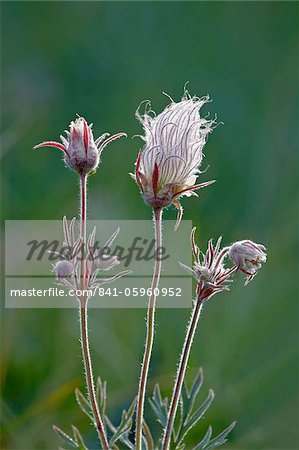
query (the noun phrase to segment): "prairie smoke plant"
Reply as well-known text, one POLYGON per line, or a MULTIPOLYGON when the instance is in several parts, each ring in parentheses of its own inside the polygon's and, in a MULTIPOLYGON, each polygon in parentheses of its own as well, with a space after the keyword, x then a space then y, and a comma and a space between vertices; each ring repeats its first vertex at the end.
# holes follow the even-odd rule
MULTIPOLYGON (((164 208, 174 204, 178 211, 175 230, 179 225, 184 211, 178 199, 184 195, 197 195, 194 191, 215 182, 211 181, 195 185, 199 173, 199 169, 203 156, 203 149, 208 135, 212 130, 213 121, 209 121, 199 115, 200 108, 208 101, 208 97, 201 98, 191 97, 186 90, 181 101, 177 103, 173 101, 159 115, 152 117, 149 110, 150 102, 148 102, 145 113, 141 115, 138 108, 136 112, 136 116, 143 126, 145 136, 141 136, 145 143, 144 149, 140 151, 135 166, 135 173, 131 174, 139 187, 145 203, 153 208, 154 216, 155 240, 156 251, 162 244, 162 213, 164 208)), ((159 283, 161 268, 161 261, 156 261, 151 285, 152 293, 148 301, 146 341, 139 384, 137 404, 135 442, 136 450, 142 450, 142 434, 145 394, 154 336, 156 299, 156 289, 159 283)))
MULTIPOLYGON (((193 275, 197 282, 196 295, 182 351, 167 417, 164 433, 162 447, 163 450, 169 450, 173 436, 173 428, 178 406, 181 396, 185 374, 193 341, 203 304, 207 300, 217 293, 225 290, 229 290, 229 284, 232 280, 234 274, 239 270, 248 274, 244 269, 250 264, 252 265, 252 258, 256 262, 253 266, 260 266, 259 262, 267 260, 264 251, 265 247, 254 243, 250 241, 241 241, 221 249, 221 239, 220 237, 214 247, 212 240, 208 241, 208 247, 206 253, 201 252, 195 241, 195 236, 196 228, 193 228, 190 238, 192 250, 194 258, 194 266, 190 268, 181 263, 180 264, 183 268, 193 275), (232 267, 225 267, 224 260, 229 255, 234 264, 232 267)), ((249 274, 252 279, 256 272, 249 274)))
POLYGON ((63 151, 65 164, 70 168, 82 175, 94 172, 97 168, 99 164, 102 151, 111 141, 127 135, 124 133, 118 133, 112 136, 110 136, 108 132, 103 134, 95 140, 94 139, 92 131, 92 124, 88 125, 86 121, 83 117, 79 117, 70 123, 70 131, 65 131, 66 137, 62 135, 60 137, 62 143, 51 141, 46 141, 39 144, 34 147, 35 149, 43 147, 54 147, 63 151))
POLYGON ((145 202, 156 209, 175 205, 178 210, 177 227, 181 219, 183 210, 178 198, 184 196, 196 195, 196 190, 212 184, 215 180, 196 184, 197 177, 200 173, 199 168, 203 158, 203 148, 209 135, 213 128, 214 120, 208 120, 200 116, 199 112, 203 105, 208 101, 209 97, 199 98, 195 96, 191 97, 187 90, 181 101, 177 102, 172 101, 159 115, 152 116, 153 111, 149 110, 150 102, 146 102, 146 109, 144 114, 140 114, 139 107, 136 112, 136 116, 143 126, 145 136, 141 136, 145 143, 143 150, 139 152, 133 176, 139 187, 145 202))
MULTIPOLYGON (((202 253, 195 240, 195 227, 191 234, 191 244, 194 260, 192 268, 180 263, 196 280, 196 293, 179 363, 170 403, 161 396, 159 385, 155 386, 153 394, 149 402, 163 429, 163 434, 155 446, 151 432, 144 418, 145 397, 155 330, 155 309, 162 264, 158 249, 162 246, 162 215, 164 208, 174 205, 178 211, 175 229, 179 226, 183 211, 180 201, 181 197, 195 195, 197 190, 214 182, 210 181, 198 183, 205 144, 215 122, 202 116, 199 111, 210 98, 190 96, 187 90, 179 102, 171 101, 158 116, 150 108, 150 102, 146 103, 144 115, 137 109, 136 116, 143 126, 144 134, 144 148, 139 152, 132 176, 136 182, 144 200, 153 210, 155 245, 155 262, 147 311, 146 338, 137 395, 127 411, 123 411, 119 426, 113 426, 106 413, 106 383, 99 378, 95 388, 89 344, 87 310, 89 299, 98 287, 127 275, 130 271, 122 271, 104 278, 99 273, 111 271, 119 265, 118 257, 106 255, 106 250, 112 245, 118 234, 118 228, 100 250, 95 247, 95 228, 87 236, 87 177, 96 171, 99 164, 102 151, 110 142, 126 134, 121 132, 111 136, 107 133, 94 140, 91 126, 81 116, 71 123, 65 137, 61 135, 61 142, 45 141, 34 148, 55 147, 62 151, 66 166, 77 172, 80 179, 80 231, 76 232, 76 218, 69 222, 63 217, 64 253, 49 252, 58 257, 52 269, 58 284, 77 292, 80 318, 80 337, 85 373, 88 399, 76 388, 76 399, 81 409, 92 422, 97 432, 103 450, 126 448, 133 450, 152 450, 158 448, 162 450, 181 450, 186 447, 185 437, 191 428, 196 425, 214 399, 214 392, 210 390, 207 398, 199 408, 195 409, 195 400, 203 382, 202 370, 198 372, 190 389, 183 383, 191 349, 203 304, 217 293, 228 291, 236 273, 241 272, 246 274, 246 284, 251 281, 266 260, 266 248, 249 240, 239 241, 221 248, 221 237, 214 243, 210 239, 206 251, 202 253), (131 431, 136 406, 135 443, 131 441, 131 431), (175 420, 179 402, 181 406, 180 420, 175 420)), ((213 439, 210 426, 203 438, 192 450, 209 450, 223 444, 234 426, 235 422, 213 439)), ((79 431, 72 426, 73 437, 69 436, 57 427, 53 427, 55 432, 72 447, 88 450, 79 431)))
MULTIPOLYGON (((116 139, 126 135, 121 132, 111 137, 107 132, 94 141, 92 130, 92 125, 88 125, 84 118, 80 117, 70 124, 70 131, 66 131, 66 138, 60 135, 62 143, 47 141, 38 144, 33 148, 48 147, 54 147, 63 150, 65 165, 79 173, 80 183, 80 234, 76 239, 74 234, 75 218, 69 224, 64 216, 63 220, 64 242, 68 249, 64 259, 57 262, 53 270, 60 284, 68 288, 80 292, 77 296, 79 304, 81 345, 85 371, 88 399, 84 399, 90 406, 91 412, 90 417, 97 432, 103 449, 107 450, 111 448, 107 434, 105 420, 97 402, 89 345, 87 313, 87 308, 91 290, 127 274, 128 270, 121 272, 109 278, 98 279, 97 275, 100 269, 108 270, 118 264, 117 258, 106 259, 104 264, 92 250, 94 242, 96 229, 94 229, 87 239, 86 229, 87 209, 87 180, 89 175, 95 172, 99 164, 101 153, 107 144, 116 139), (81 257, 77 256, 80 247, 82 251, 81 257)), ((86 448, 79 431, 74 429, 74 440, 55 427, 56 432, 77 447, 86 448)), ((118 231, 109 239, 110 246, 117 235, 118 231)))

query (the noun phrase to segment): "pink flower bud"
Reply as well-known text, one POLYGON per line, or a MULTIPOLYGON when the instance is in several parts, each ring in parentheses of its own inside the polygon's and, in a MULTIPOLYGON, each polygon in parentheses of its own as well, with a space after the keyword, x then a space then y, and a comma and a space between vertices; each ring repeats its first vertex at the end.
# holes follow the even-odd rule
POLYGON ((250 276, 254 276, 261 267, 262 263, 266 262, 266 249, 263 245, 257 244, 249 240, 242 240, 244 241, 239 241, 232 244, 229 250, 228 255, 230 258, 239 269, 245 273, 250 276))
POLYGON ((57 279, 63 279, 72 276, 74 272, 74 268, 73 264, 70 261, 64 260, 60 261, 59 261, 54 265, 53 270, 54 274, 55 273, 57 279))
POLYGON ((68 167, 76 171, 81 175, 87 174, 96 170, 99 164, 101 152, 107 144, 113 140, 126 135, 125 133, 119 133, 113 136, 108 137, 109 133, 104 134, 94 141, 92 130, 92 125, 88 125, 85 119, 80 117, 70 124, 70 131, 66 131, 66 139, 64 136, 60 136, 62 143, 51 141, 46 141, 35 146, 34 148, 47 147, 56 147, 64 152, 64 161, 68 167))
POLYGON ((65 157, 65 161, 68 166, 82 174, 84 174, 96 169, 99 163, 100 155, 94 140, 91 126, 88 126, 84 118, 78 118, 75 122, 71 122, 70 129, 68 136, 68 144, 67 153, 65 157))
POLYGON ((154 208, 166 207, 173 204, 180 210, 181 207, 177 199, 183 195, 195 195, 194 191, 214 182, 201 183, 196 185, 196 180, 200 172, 199 167, 203 157, 203 149, 208 135, 212 130, 213 121, 209 121, 200 116, 199 112, 202 106, 208 101, 208 97, 204 98, 192 97, 186 92, 181 101, 177 103, 173 101, 158 115, 153 117, 150 115, 151 111, 147 111, 142 116, 137 109, 136 116, 143 126, 145 134, 142 138, 145 142, 145 147, 139 154, 136 164, 135 172, 133 176, 139 186, 145 202, 154 208))

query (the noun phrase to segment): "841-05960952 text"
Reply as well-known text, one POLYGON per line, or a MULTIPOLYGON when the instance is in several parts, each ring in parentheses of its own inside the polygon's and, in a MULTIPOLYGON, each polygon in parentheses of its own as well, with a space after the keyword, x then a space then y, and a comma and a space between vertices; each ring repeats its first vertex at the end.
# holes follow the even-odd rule
MULTIPOLYGON (((148 296, 152 294, 152 288, 134 287, 127 287, 121 290, 116 288, 106 287, 108 288, 100 287, 93 290, 89 289, 85 290, 72 290, 66 291, 63 289, 56 287, 51 287, 47 289, 39 289, 35 288, 27 289, 11 289, 9 294, 13 297, 43 297, 47 296, 54 297, 63 297, 68 296, 75 297, 79 295, 84 295, 96 297, 109 296, 117 297, 122 295, 127 297, 148 296)), ((165 297, 182 297, 182 288, 178 287, 164 287, 155 289, 155 295, 165 297)))

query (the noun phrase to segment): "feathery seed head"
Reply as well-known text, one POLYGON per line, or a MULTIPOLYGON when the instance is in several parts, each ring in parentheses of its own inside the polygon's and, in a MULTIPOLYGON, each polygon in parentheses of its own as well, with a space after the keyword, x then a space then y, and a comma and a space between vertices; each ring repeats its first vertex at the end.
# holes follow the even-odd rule
POLYGON ((151 116, 152 111, 148 109, 151 102, 147 102, 145 113, 141 115, 138 108, 135 115, 141 123, 145 134, 142 138, 145 143, 144 149, 139 152, 133 177, 139 186, 145 202, 155 209, 166 207, 173 204, 180 210, 182 208, 177 199, 183 195, 195 195, 194 190, 199 189, 212 183, 213 181, 196 185, 196 180, 200 172, 199 168, 203 157, 203 148, 206 142, 208 134, 212 131, 214 122, 201 117, 199 113, 200 109, 209 99, 208 97, 201 98, 193 97, 186 91, 181 101, 177 102, 172 101, 158 116, 151 116))

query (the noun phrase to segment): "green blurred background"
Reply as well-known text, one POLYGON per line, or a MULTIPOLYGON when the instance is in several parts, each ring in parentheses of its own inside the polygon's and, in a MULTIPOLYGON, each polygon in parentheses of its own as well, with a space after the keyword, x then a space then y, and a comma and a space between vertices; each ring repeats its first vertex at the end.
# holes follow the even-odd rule
MULTIPOLYGON (((200 95, 210 94, 213 100, 204 110, 225 123, 214 131, 205 149, 204 167, 211 165, 203 180, 217 178, 217 183, 201 192, 200 199, 184 199, 185 217, 198 226, 200 242, 204 248, 208 238, 223 235, 225 244, 245 237, 267 245, 269 260, 252 284, 243 289, 241 276, 230 293, 216 296, 205 308, 194 345, 187 379, 191 380, 199 366, 204 367, 205 381, 202 400, 209 386, 214 388, 217 398, 191 440, 196 444, 210 422, 217 433, 236 418, 238 422, 226 449, 298 449, 298 369, 297 365, 298 321, 298 295, 295 272, 296 256, 295 229, 297 157, 295 152, 298 75, 298 2, 2 2, 2 146, 3 218, 8 219, 59 219, 65 214, 72 217, 78 209, 77 183, 74 173, 65 169, 56 150, 33 151, 32 146, 45 139, 56 139, 78 112, 94 125, 94 133, 126 131, 130 138, 117 141, 105 150, 100 170, 90 181, 90 219, 150 219, 151 212, 142 202, 137 188, 127 174, 132 170, 140 142, 130 137, 142 131, 133 114, 141 100, 149 98, 158 113, 167 103, 163 90, 178 100, 188 79, 190 92, 200 95)), ((91 447, 95 448, 95 434, 76 405, 73 391, 76 385, 84 389, 78 333, 78 319, 76 310, 6 310, 2 309, 2 448, 24 450, 58 448, 58 441, 51 428, 53 423, 67 430, 72 422, 80 429, 91 447)), ((143 347, 145 310, 95 310, 90 313, 91 340, 95 372, 108 380, 109 412, 115 422, 135 393, 143 347)), ((151 370, 151 389, 156 381, 160 382, 163 393, 169 396, 189 310, 158 310, 156 340, 151 370)), ((171 208, 164 216, 174 220, 175 211, 171 208)))

